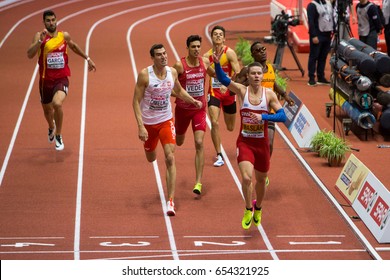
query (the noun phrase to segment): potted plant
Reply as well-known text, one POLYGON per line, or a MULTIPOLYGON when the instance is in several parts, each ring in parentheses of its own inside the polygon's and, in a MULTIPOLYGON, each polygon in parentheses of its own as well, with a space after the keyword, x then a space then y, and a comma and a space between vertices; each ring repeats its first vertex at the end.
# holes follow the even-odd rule
POLYGON ((252 58, 250 49, 251 43, 247 40, 241 37, 239 37, 239 39, 235 46, 235 51, 238 57, 241 61, 244 66, 246 66, 254 61, 253 56, 252 58))
POLYGON ((319 154, 320 156, 328 159, 328 162, 329 166, 340 166, 342 162, 345 158, 347 152, 351 151, 350 147, 344 139, 338 137, 333 134, 333 135, 334 136, 327 140, 327 142, 321 146, 319 150, 319 154))
POLYGON ((311 151, 318 153, 319 153, 321 147, 331 140, 330 139, 334 138, 334 133, 330 131, 326 131, 325 129, 317 132, 312 138, 310 142, 310 147, 311 151))

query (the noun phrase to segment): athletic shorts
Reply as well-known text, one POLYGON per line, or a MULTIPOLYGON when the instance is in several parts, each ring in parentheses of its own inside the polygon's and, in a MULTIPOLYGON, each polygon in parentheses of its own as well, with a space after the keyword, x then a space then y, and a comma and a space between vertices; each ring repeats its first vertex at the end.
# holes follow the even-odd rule
POLYGON ((220 108, 222 106, 224 112, 228 114, 234 114, 237 112, 236 105, 236 95, 231 95, 227 92, 223 94, 217 89, 214 88, 214 95, 208 94, 208 106, 215 106, 220 108))
POLYGON ((203 108, 199 110, 190 110, 181 108, 177 106, 175 108, 175 124, 176 134, 179 135, 184 135, 186 132, 188 127, 189 127, 191 120, 192 122, 192 130, 195 131, 199 130, 204 131, 206 131, 206 112, 205 108, 203 108))
POLYGON ((243 161, 250 161, 253 165, 255 170, 259 171, 264 173, 269 171, 270 165, 270 153, 269 142, 264 140, 258 141, 254 144, 250 144, 246 142, 244 142, 239 139, 237 142, 237 162, 239 163, 243 161))
POLYGON ((156 149, 159 139, 163 147, 165 144, 171 144, 175 145, 176 143, 176 136, 174 124, 173 119, 171 119, 164 122, 158 124, 152 125, 145 125, 145 127, 148 132, 148 140, 144 143, 144 147, 145 151, 150 152, 154 151, 156 149))
POLYGON ((48 104, 52 102, 54 96, 57 91, 62 91, 67 95, 68 93, 69 81, 67 77, 66 77, 55 80, 40 80, 40 86, 39 86, 41 101, 42 104, 48 104))

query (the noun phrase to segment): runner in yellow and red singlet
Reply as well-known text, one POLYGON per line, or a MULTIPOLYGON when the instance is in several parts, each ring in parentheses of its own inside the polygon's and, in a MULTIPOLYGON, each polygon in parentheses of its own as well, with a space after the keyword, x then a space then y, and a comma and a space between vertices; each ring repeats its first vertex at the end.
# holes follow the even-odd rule
MULTIPOLYGON (((222 107, 224 115, 224 119, 226 126, 229 131, 233 131, 235 124, 235 115, 237 110, 236 105, 236 97, 231 95, 229 90, 218 81, 219 80, 211 76, 210 80, 208 94, 208 101, 209 115, 211 123, 211 134, 213 143, 217 154, 217 158, 214 164, 217 167, 224 165, 224 160, 221 151, 221 141, 219 129, 219 119, 221 108, 222 107)), ((224 72, 230 77, 232 77, 240 71, 240 67, 237 56, 234 50, 225 45, 225 29, 221 26, 216 25, 211 29, 211 35, 213 46, 204 56, 209 60, 213 67, 213 52, 221 53, 220 63, 224 72)))
POLYGON ((69 82, 68 78, 71 74, 68 64, 68 47, 77 54, 88 61, 88 65, 89 71, 96 70, 95 63, 81 49, 71 38, 68 32, 62 31, 57 31, 57 19, 55 14, 51 9, 43 12, 43 22, 45 27, 43 31, 36 33, 30 46, 27 51, 28 58, 32 58, 38 53, 39 74, 40 72, 39 89, 44 115, 49 127, 48 132, 48 139, 50 143, 55 142, 55 146, 56 150, 64 150, 64 145, 62 138, 63 110, 62 105, 68 93, 69 82))

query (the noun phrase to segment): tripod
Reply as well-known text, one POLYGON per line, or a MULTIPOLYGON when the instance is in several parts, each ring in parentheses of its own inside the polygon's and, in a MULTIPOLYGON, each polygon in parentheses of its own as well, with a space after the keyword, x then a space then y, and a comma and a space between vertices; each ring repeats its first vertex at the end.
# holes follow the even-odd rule
POLYGON ((303 78, 304 76, 304 71, 300 63, 298 58, 292 45, 286 41, 282 41, 277 43, 277 48, 274 59, 274 66, 275 64, 277 70, 283 71, 288 70, 300 70, 303 78), (298 69, 285 69, 287 68, 281 66, 282 61, 285 47, 287 45, 298 67, 298 69))
POLYGON ((347 40, 353 37, 353 34, 350 26, 348 22, 343 21, 341 22, 340 23, 338 27, 339 29, 339 40, 343 40, 341 39, 347 40))
MULTIPOLYGON (((349 23, 346 19, 346 11, 348 6, 352 7, 352 0, 338 0, 336 4, 336 8, 337 18, 336 22, 337 26, 334 36, 333 52, 335 56, 335 64, 336 66, 339 58, 338 50, 338 46, 341 40, 343 39, 347 40, 353 36, 349 23)), ((338 74, 336 69, 332 69, 333 80, 331 84, 333 87, 333 132, 336 132, 336 99, 337 77, 338 74)))

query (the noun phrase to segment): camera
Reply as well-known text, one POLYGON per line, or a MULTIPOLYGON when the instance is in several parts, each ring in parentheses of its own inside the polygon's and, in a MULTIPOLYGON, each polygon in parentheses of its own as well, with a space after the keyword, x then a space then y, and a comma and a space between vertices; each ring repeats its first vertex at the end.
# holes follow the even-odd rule
POLYGON ((348 22, 349 20, 349 18, 347 18, 347 9, 348 7, 352 7, 352 0, 337 0, 337 5, 336 10, 337 8, 338 21, 344 22, 348 22))
POLYGON ((272 23, 271 28, 271 32, 275 42, 278 44, 285 44, 287 41, 288 30, 288 26, 294 26, 299 25, 299 17, 297 16, 291 16, 282 11, 281 14, 276 15, 274 20, 272 23))

